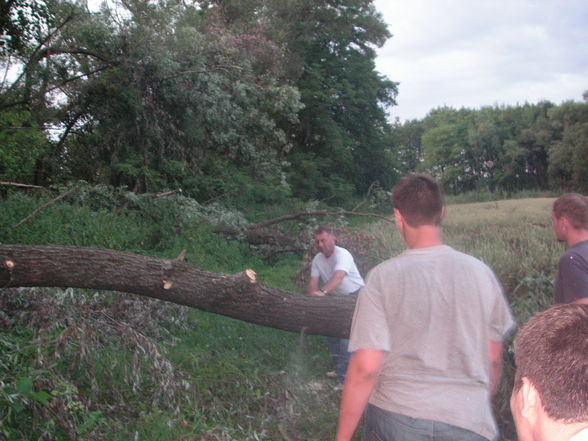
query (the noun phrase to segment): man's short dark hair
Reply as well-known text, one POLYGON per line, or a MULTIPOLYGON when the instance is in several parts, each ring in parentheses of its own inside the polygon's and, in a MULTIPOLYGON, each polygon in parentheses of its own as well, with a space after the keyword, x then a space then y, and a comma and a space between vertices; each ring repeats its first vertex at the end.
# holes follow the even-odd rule
POLYGON ((553 419, 567 423, 588 422, 588 305, 571 303, 554 306, 534 316, 521 329, 515 340, 515 357, 516 369, 514 391, 517 392, 521 387, 525 376, 540 394, 545 412, 553 419))
POLYGON ((426 174, 409 174, 393 187, 392 196, 393 207, 400 211, 405 220, 410 226, 415 227, 426 225, 440 225, 443 215, 444 198, 440 187, 436 180, 426 174))
POLYGON ((588 198, 578 193, 570 193, 563 195, 554 201, 553 206, 553 212, 556 218, 558 219, 564 216, 568 219, 573 227, 577 229, 588 229, 588 198))
POLYGON ((323 233, 327 233, 331 235, 333 235, 333 231, 332 228, 326 225, 319 225, 314 231, 314 237, 323 233))

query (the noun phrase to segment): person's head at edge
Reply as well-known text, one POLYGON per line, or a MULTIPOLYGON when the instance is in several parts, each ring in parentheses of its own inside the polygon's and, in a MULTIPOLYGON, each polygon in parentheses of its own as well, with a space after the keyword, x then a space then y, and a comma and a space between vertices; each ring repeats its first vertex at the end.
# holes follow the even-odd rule
POLYGON ((441 223, 445 214, 445 210, 443 194, 440 186, 436 180, 429 176, 415 173, 407 176, 400 180, 394 187, 392 191, 392 202, 394 209, 395 219, 397 227, 410 248, 417 248, 437 245, 441 243, 440 231, 441 223))
POLYGON ((568 246, 572 246, 579 241, 583 240, 588 231, 588 199, 582 195, 577 193, 568 193, 557 198, 553 203, 552 216, 553 229, 557 239, 562 242, 567 242, 568 246))
POLYGON ((314 233, 314 237, 315 243, 320 252, 322 252, 327 258, 331 256, 335 250, 336 242, 336 237, 330 227, 324 225, 320 225, 315 229, 314 233))
POLYGON ((584 428, 588 428, 588 305, 574 304, 563 304, 554 306, 534 316, 521 329, 515 340, 515 356, 516 372, 510 405, 520 441, 567 441, 575 434, 584 428))

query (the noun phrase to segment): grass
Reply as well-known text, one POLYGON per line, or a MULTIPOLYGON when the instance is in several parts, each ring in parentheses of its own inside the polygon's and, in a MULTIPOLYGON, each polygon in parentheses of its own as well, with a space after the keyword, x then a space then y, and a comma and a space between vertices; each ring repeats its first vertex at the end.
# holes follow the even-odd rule
MULTIPOLYGON (((520 320, 527 318, 547 301, 551 302, 550 296, 557 262, 566 247, 556 241, 551 228, 551 198, 523 199, 448 205, 444 222, 444 241, 456 249, 472 255, 483 261, 493 269, 503 286, 509 301, 515 302, 515 313, 520 320), (523 300, 528 301, 529 305, 525 306, 523 300), (543 299, 537 300, 538 294, 543 299)), ((384 259, 397 254, 405 249, 405 244, 396 230, 387 223, 379 222, 370 226, 366 232, 380 238, 385 250, 381 258, 384 259)))
MULTIPOLYGON (((279 440, 316 441, 334 438, 340 394, 335 388, 336 380, 326 375, 331 370, 325 339, 267 328, 216 315, 118 293, 96 293, 78 290, 0 290, 0 304, 14 322, 0 329, 0 410, 0 435, 10 439, 69 439, 108 440, 279 440), (30 393, 47 393, 59 412, 53 414, 43 403, 43 396, 30 393), (173 367, 169 376, 160 374, 168 364, 173 367), (173 397, 160 396, 167 389, 176 393, 173 397), (23 386, 28 378, 33 386, 32 392, 23 386)), ((188 263, 206 270, 229 273, 252 267, 263 284, 299 292, 291 277, 300 269, 300 256, 288 255, 266 263, 250 248, 212 233, 205 214, 185 201, 154 201, 129 209, 108 209, 83 200, 65 201, 51 206, 17 229, 9 228, 49 198, 12 193, 0 201, 0 243, 23 243, 100 246, 162 257, 175 257, 185 248, 188 263), (193 208, 199 215, 189 216, 179 206, 193 208)), ((525 322, 533 313, 551 303, 554 270, 564 247, 554 239, 550 223, 551 198, 523 199, 449 205, 444 230, 446 243, 483 260, 497 273, 519 324, 525 322)), ((381 242, 380 261, 397 254, 406 247, 391 223, 362 221, 360 231, 376 236, 381 242)), ((512 347, 507 344, 505 374, 496 410, 504 441, 516 440, 507 402, 512 378, 512 347)), ((239 216, 219 213, 232 220, 239 216)))
MULTIPOLYGON (((445 227, 446 241, 456 248, 480 258, 493 269, 502 283, 510 302, 517 300, 517 307, 523 299, 536 298, 538 294, 545 295, 545 291, 551 292, 553 277, 559 257, 564 250, 564 246, 556 241, 552 231, 550 214, 553 198, 535 198, 449 206, 445 227)), ((524 316, 525 311, 514 308, 515 313, 519 319, 525 319, 533 307, 524 316)))

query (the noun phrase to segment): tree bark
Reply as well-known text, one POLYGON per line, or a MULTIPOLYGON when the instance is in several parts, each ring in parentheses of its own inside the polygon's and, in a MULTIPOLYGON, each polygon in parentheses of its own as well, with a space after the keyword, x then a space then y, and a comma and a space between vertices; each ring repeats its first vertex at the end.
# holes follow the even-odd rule
POLYGON ((201 270, 178 259, 161 259, 105 249, 82 247, 11 245, 0 245, 0 288, 19 287, 70 287, 116 291, 138 294, 196 308, 204 311, 223 315, 248 322, 283 330, 344 338, 348 337, 356 299, 355 295, 315 297, 304 294, 267 287, 257 282, 254 271, 248 270, 235 274, 219 274, 201 270))

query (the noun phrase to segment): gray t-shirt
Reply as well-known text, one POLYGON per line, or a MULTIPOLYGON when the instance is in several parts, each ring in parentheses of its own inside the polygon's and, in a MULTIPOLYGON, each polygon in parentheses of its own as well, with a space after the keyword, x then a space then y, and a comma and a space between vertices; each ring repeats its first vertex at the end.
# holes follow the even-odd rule
POLYGON ((565 254, 560 258, 559 263, 555 286, 555 303, 570 303, 583 298, 588 298, 588 241, 582 241, 567 250, 565 254))
POLYGON ((497 430, 492 413, 489 392, 489 365, 488 340, 501 342, 514 323, 500 285, 492 271, 481 261, 443 245, 434 247, 408 250, 396 257, 383 262, 371 271, 358 298, 352 325, 349 350, 368 349, 385 350, 386 354, 370 403, 383 409, 412 417, 439 421, 467 429, 490 439, 496 438, 497 430))

